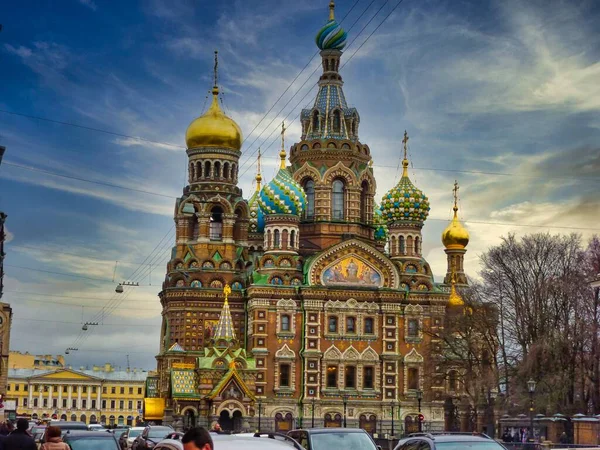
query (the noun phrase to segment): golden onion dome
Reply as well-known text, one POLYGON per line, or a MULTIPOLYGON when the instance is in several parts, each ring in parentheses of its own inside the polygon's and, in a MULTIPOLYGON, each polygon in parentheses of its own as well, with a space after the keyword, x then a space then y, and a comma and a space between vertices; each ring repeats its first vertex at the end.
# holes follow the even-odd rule
POLYGON ((212 103, 206 113, 194 120, 188 127, 186 133, 186 143, 188 149, 200 147, 220 147, 240 150, 242 143, 242 133, 240 128, 235 121, 224 114, 219 105, 218 100, 219 89, 215 85, 212 90, 213 98, 212 103))
POLYGON ((459 220, 455 211, 453 220, 443 232, 442 235, 442 241, 445 247, 451 249, 465 248, 469 242, 469 235, 468 231, 464 227, 459 220))

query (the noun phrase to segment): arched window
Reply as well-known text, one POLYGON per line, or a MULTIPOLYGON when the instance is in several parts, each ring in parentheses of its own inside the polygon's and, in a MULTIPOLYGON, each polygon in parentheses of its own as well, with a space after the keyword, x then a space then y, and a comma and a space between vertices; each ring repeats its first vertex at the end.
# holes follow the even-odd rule
POLYGON ((319 115, 318 111, 314 111, 313 114, 313 122, 312 129, 313 133, 319 131, 319 115))
POLYGON ((286 314, 285 314, 281 316, 281 331, 290 331, 290 316, 286 314))
POLYGON ((233 232, 233 237, 235 241, 238 241, 242 239, 242 223, 245 218, 246 220, 245 214, 241 208, 237 208, 235 211, 236 216, 236 222, 234 223, 233 232))
POLYGON ((196 216, 192 216, 191 220, 193 221, 192 232, 192 240, 197 240, 199 236, 199 222, 197 217, 196 216))
POLYGON ((405 240, 404 236, 400 236, 399 240, 400 250, 400 254, 405 255, 406 253, 406 249, 405 240))
POLYGON ((450 370, 448 374, 448 387, 450 391, 456 391, 458 386, 457 374, 456 370, 450 370))
POLYGON ((85 414, 82 414, 80 417, 80 421, 84 423, 87 423, 87 419, 85 414))
POLYGON ((412 236, 409 236, 407 239, 407 254, 409 255, 413 255, 414 248, 413 245, 413 240, 412 236))
POLYGON ((202 177, 202 161, 201 163, 200 161, 196 163, 196 178, 198 179, 202 177))
POLYGON ((308 220, 314 218, 315 194, 314 181, 310 179, 304 183, 304 189, 306 196, 306 203, 305 216, 308 220))
POLYGON ((231 181, 235 183, 237 180, 236 164, 232 163, 231 166, 231 181))
POLYGON ((280 232, 279 230, 274 230, 273 237, 274 235, 273 247, 276 248, 280 248, 281 243, 280 232))
POLYGON ((294 230, 292 230, 290 234, 290 248, 292 248, 292 249, 296 247, 296 231, 294 230))
POLYGON ((72 421, 77 421, 77 417, 76 414, 71 414, 70 419, 72 421))
POLYGON ((415 237, 414 244, 414 251, 416 255, 419 255, 420 253, 420 241, 419 237, 415 237))
POLYGON ((210 220, 210 240, 222 240, 222 224, 223 226, 222 219, 223 211, 221 207, 217 206, 212 208, 210 220))
POLYGON ((190 182, 195 180, 196 176, 195 169, 195 165, 192 161, 189 166, 189 180, 190 182))
POLYGON ((368 223, 369 219, 368 210, 369 212, 368 201, 368 195, 369 187, 368 183, 365 179, 361 185, 360 209, 361 213, 361 220, 364 224, 368 223))
POLYGON ((225 162, 223 166, 223 178, 228 179, 230 178, 230 167, 228 162, 225 162))
POLYGON ((333 132, 340 133, 341 131, 341 115, 339 110, 335 110, 333 113, 333 121, 332 125, 333 129, 333 132))
POLYGON ((356 128, 357 120, 355 116, 352 120, 351 125, 352 123, 351 127, 352 135, 355 136, 356 136, 356 128))
POLYGON ((204 167, 204 177, 206 178, 211 177, 211 163, 210 161, 206 161, 204 167))
POLYGON ((344 211, 345 207, 344 203, 345 189, 344 182, 338 179, 333 182, 332 189, 332 219, 337 220, 344 220, 344 211))
POLYGON ((214 177, 217 178, 221 177, 221 163, 218 161, 214 163, 214 177))

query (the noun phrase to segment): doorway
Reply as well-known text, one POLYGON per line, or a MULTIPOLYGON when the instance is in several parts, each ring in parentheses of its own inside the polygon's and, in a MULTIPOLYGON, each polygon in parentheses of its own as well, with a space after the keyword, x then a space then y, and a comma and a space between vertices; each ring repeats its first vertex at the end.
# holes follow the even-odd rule
POLYGON ((233 431, 234 429, 234 421, 230 416, 228 411, 224 410, 220 414, 218 422, 220 426, 223 431, 233 431))

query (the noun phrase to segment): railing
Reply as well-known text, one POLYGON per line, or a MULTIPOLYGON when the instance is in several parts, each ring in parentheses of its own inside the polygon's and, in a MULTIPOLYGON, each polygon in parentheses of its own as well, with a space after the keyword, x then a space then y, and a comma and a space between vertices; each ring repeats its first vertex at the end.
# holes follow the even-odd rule
POLYGON ((512 442, 508 443, 500 441, 508 450, 556 450, 569 449, 592 450, 600 450, 600 446, 587 444, 571 444, 549 443, 526 443, 512 442))

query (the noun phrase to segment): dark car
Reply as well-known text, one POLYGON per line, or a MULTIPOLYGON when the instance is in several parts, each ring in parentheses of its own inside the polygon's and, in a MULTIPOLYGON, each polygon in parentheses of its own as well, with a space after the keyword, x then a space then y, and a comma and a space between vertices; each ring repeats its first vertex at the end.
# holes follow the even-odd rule
POLYGON ((92 431, 70 430, 63 436, 63 441, 69 445, 72 450, 120 450, 118 442, 114 434, 107 431, 92 431))
POLYGON ((394 450, 506 450, 506 448, 488 436, 483 434, 463 433, 417 433, 400 440, 394 450))
MULTIPOLYGON (((215 450, 237 450, 241 449, 246 450, 303 450, 299 443, 289 436, 281 433, 272 432, 268 433, 250 433, 230 434, 226 432, 211 432, 215 450)), ((177 444, 181 445, 180 441, 174 440, 166 440, 161 443, 157 450, 180 450, 177 444), (169 443, 169 446, 163 446, 164 443, 169 443)))
POLYGON ((356 428, 315 428, 313 429, 300 429, 291 431, 286 434, 291 437, 299 443, 305 450, 330 450, 334 449, 353 450, 377 450, 378 448, 370 435, 365 430, 356 428))
MULTIPOLYGON (((48 424, 52 426, 60 427, 63 438, 68 431, 88 431, 88 427, 84 422, 70 421, 53 421, 48 424)), ((46 435, 44 432, 41 442, 46 442, 46 435)), ((47 432, 47 428, 43 431, 47 432)))
POLYGON ((174 432, 173 428, 166 426, 147 426, 141 434, 133 441, 132 446, 132 450, 147 450, 151 449, 160 441, 166 438, 167 434, 168 435, 174 432))

